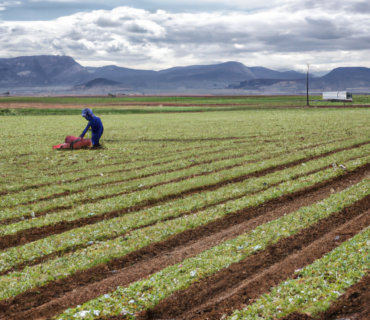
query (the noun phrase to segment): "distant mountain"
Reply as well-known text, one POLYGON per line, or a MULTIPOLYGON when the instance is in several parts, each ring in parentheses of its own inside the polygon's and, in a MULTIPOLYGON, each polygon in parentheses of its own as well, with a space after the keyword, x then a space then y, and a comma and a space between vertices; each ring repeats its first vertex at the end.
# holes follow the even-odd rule
POLYGON ((90 73, 72 58, 67 56, 28 56, 9 59, 0 59, 0 85, 1 87, 42 86, 72 85, 80 83, 90 77, 90 73))
POLYGON ((228 62, 214 65, 199 65, 184 67, 177 67, 164 70, 158 72, 162 79, 172 82, 175 81, 179 82, 188 81, 200 81, 221 82, 236 81, 254 79, 258 78, 251 70, 241 63, 235 62, 228 62))
MULTIPOLYGON (((209 90, 229 88, 258 90, 263 87, 274 88, 278 91, 283 90, 299 91, 304 89, 306 78, 306 74, 293 71, 282 72, 262 67, 248 67, 238 62, 230 62, 208 65, 195 65, 183 67, 175 67, 159 71, 131 69, 112 65, 101 67, 83 67, 72 58, 67 56, 45 56, 31 56, 8 59, 0 59, 0 88, 7 90, 16 87, 76 87, 92 90, 96 88, 114 86, 123 90, 141 90, 146 89, 175 91, 179 89, 209 90)), ((349 88, 370 87, 370 69, 358 67, 359 68, 337 68, 322 77, 316 77, 311 74, 310 89, 327 90, 341 90, 349 88)))
POLYGON ((123 83, 124 85, 138 88, 171 89, 176 89, 180 87, 190 88, 199 87, 212 87, 215 85, 226 85, 233 81, 239 81, 247 79, 255 79, 256 77, 249 69, 242 64, 237 62, 228 62, 215 65, 199 65, 183 67, 176 67, 159 71, 141 70, 132 69, 114 66, 109 66, 98 68, 89 68, 89 70, 94 77, 101 77, 123 83))
POLYGON ((312 88, 322 88, 326 90, 344 90, 354 88, 366 88, 370 87, 370 69, 363 67, 341 67, 333 70, 325 76, 318 78, 312 80, 311 84, 312 88))

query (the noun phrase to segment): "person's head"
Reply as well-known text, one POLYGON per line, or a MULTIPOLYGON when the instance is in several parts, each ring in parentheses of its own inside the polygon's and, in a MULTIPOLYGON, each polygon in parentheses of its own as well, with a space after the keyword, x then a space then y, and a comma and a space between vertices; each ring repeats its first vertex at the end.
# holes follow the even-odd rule
POLYGON ((91 121, 93 119, 94 115, 92 110, 88 108, 86 108, 82 110, 82 117, 84 117, 87 121, 91 121))

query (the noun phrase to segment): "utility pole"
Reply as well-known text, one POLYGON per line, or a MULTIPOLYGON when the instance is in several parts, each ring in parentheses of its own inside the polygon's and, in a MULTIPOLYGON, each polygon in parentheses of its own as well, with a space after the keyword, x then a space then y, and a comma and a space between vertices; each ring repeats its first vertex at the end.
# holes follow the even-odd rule
POLYGON ((310 106, 309 103, 309 64, 307 64, 307 104, 308 108, 310 106))

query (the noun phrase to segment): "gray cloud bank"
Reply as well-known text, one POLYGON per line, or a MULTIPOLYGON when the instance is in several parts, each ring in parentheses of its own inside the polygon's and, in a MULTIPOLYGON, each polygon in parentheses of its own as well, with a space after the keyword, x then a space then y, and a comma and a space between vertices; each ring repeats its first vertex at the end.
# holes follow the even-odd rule
MULTIPOLYGON (((370 36, 368 20, 370 15, 370 5, 364 1, 307 1, 261 0, 261 8, 248 8, 244 1, 236 1, 235 5, 241 8, 237 11, 228 11, 177 13, 161 10, 151 11, 129 7, 118 7, 111 10, 97 10, 90 12, 81 12, 47 21, 0 21, 0 57, 7 58, 25 55, 54 54, 71 56, 83 65, 98 66, 110 64, 141 69, 162 69, 174 66, 217 63, 233 60, 241 62, 248 66, 261 65, 271 68, 303 70, 309 61, 315 70, 326 70, 341 66, 370 66, 370 36)), ((223 1, 212 1, 202 0, 204 4, 208 3, 212 9, 212 3, 221 5, 223 1)))

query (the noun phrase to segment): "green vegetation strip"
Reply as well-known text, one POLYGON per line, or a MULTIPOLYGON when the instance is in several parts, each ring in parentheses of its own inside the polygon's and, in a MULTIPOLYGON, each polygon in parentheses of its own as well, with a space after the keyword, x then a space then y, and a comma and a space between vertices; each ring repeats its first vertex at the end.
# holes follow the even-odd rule
MULTIPOLYGON (((263 250, 269 245, 277 242, 281 239, 291 236, 338 211, 354 203, 369 194, 370 180, 366 179, 356 185, 349 188, 311 206, 302 208, 296 212, 287 215, 281 218, 262 225, 232 240, 223 242, 222 244, 205 251, 192 258, 186 259, 179 263, 166 268, 146 279, 134 283, 125 288, 120 287, 115 291, 92 300, 77 308, 67 310, 53 319, 73 319, 84 314, 84 319, 96 319, 100 316, 112 316, 124 314, 135 319, 135 314, 143 310, 150 309, 177 291, 186 289, 192 284, 222 269, 227 268, 230 264, 239 262, 259 250, 263 250)), ((350 264, 346 264, 347 269, 352 266, 350 264)))
MULTIPOLYGON (((300 189, 331 178, 340 174, 338 170, 328 169, 294 181, 288 181, 261 193, 240 199, 193 214, 176 219, 158 223, 152 226, 136 230, 126 236, 94 244, 87 248, 75 251, 62 257, 47 261, 39 265, 27 267, 22 272, 14 272, 0 277, 0 299, 5 299, 19 294, 29 289, 44 285, 49 282, 66 277, 78 271, 87 269, 123 256, 153 243, 163 241, 177 233, 209 223, 229 214, 248 207, 258 205, 268 200, 273 199, 285 194, 291 193, 300 189)), ((285 236, 302 228, 308 223, 313 223, 327 215, 355 202, 369 193, 370 181, 366 180, 356 186, 346 193, 341 193, 331 198, 329 205, 324 204, 325 212, 318 212, 322 205, 313 206, 313 210, 304 211, 307 216, 302 221, 293 214, 288 216, 292 220, 281 220, 287 231, 278 230, 279 236, 285 236), (352 196, 352 192, 358 195, 356 197, 352 196), (293 219, 299 219, 298 223, 293 219)), ((274 230, 275 222, 270 223, 257 232, 248 233, 247 237, 253 237, 253 243, 263 246, 273 239, 277 241, 279 237, 274 230)), ((246 246, 241 257, 262 247, 255 247, 246 246)), ((356 160, 346 164, 351 171, 361 163, 356 160)), ((5 252, 0 255, 5 257, 7 253, 5 252)), ((366 161, 370 160, 369 156, 366 161)))
MULTIPOLYGON (((86 166, 83 170, 49 178, 42 174, 42 178, 29 184, 22 181, 17 185, 7 186, 6 191, 15 191, 40 184, 48 183, 54 184, 51 186, 39 188, 39 190, 32 189, 20 193, 16 195, 9 195, 0 197, 0 202, 1 206, 14 205, 21 201, 36 200, 42 196, 48 195, 54 192, 72 191, 87 187, 94 184, 111 183, 126 179, 138 178, 142 176, 168 170, 178 170, 187 166, 206 161, 216 161, 224 158, 245 155, 249 153, 252 160, 258 158, 257 153, 261 153, 260 157, 264 157, 271 154, 271 152, 276 153, 280 150, 288 152, 297 148, 308 148, 315 145, 317 142, 308 142, 303 144, 298 140, 292 141, 288 140, 282 141, 277 144, 257 143, 243 143, 227 148, 215 148, 211 154, 203 154, 199 150, 188 152, 182 155, 170 156, 164 159, 163 163, 160 162, 153 164, 153 160, 137 161, 130 163, 126 163, 118 164, 112 168, 106 160, 107 156, 99 155, 107 166, 97 169, 93 167, 86 166), (80 178, 88 181, 79 182, 80 178), (62 180, 63 184, 59 184, 62 180)), ((81 155, 75 154, 70 158, 80 162, 81 155)), ((329 140, 321 140, 320 145, 327 143, 333 143, 329 140)), ((344 143, 353 140, 349 139, 338 142, 344 143)), ((34 176, 37 170, 33 170, 30 175, 34 176)))
MULTIPOLYGON (((110 157, 104 154, 99 154, 95 157, 101 160, 103 165, 98 169, 92 164, 87 165, 84 157, 89 151, 76 152, 68 155, 69 160, 73 160, 78 163, 82 162, 83 166, 80 170, 76 169, 69 173, 68 166, 66 172, 61 171, 51 168, 53 175, 49 177, 45 171, 45 166, 39 167, 41 177, 34 174, 39 171, 37 165, 28 175, 23 172, 23 178, 30 177, 34 179, 28 179, 27 183, 20 181, 18 185, 14 184, 9 189, 9 186, 1 191, 8 191, 12 192, 37 185, 37 184, 56 183, 63 180, 63 188, 68 188, 67 182, 74 182, 80 178, 87 178, 96 176, 97 170, 99 174, 110 174, 122 170, 135 170, 145 166, 152 167, 153 171, 160 166, 167 165, 173 162, 187 160, 192 157, 202 157, 211 158, 216 156, 211 153, 219 153, 231 154, 235 151, 245 147, 251 147, 250 141, 236 145, 232 145, 227 147, 223 146, 212 148, 212 152, 208 150, 203 152, 199 150, 189 150, 184 152, 178 153, 174 150, 175 155, 169 154, 163 157, 163 150, 158 162, 156 163, 157 158, 153 149, 147 152, 151 154, 150 159, 137 159, 137 157, 127 157, 121 163, 117 163, 115 157, 110 157)), ((46 163, 53 162, 58 160, 58 156, 44 158, 46 163)), ((261 148, 261 144, 257 144, 253 143, 251 149, 247 149, 253 152, 256 149, 261 148)), ((286 144, 292 143, 289 140, 286 144)))
MULTIPOLYGON (((261 177, 229 185, 213 191, 198 193, 184 199, 180 199, 157 206, 135 213, 127 214, 123 216, 109 220, 105 220, 98 223, 69 231, 61 234, 55 235, 24 245, 12 248, 4 252, 0 253, 0 273, 13 267, 56 252, 62 252, 67 249, 82 245, 88 246, 93 244, 97 241, 103 241, 112 237, 116 237, 137 228, 198 210, 205 206, 209 206, 251 193, 255 193, 268 188, 277 183, 288 181, 333 163, 343 163, 353 157, 358 157, 368 153, 370 147, 365 148, 363 147, 350 152, 344 151, 325 158, 314 160, 307 163, 283 170, 261 177)), ((229 201, 224 204, 218 206, 213 209, 222 213, 225 211, 224 206, 229 206, 229 201)), ((364 163, 367 158, 357 160, 352 162, 356 166, 364 163)), ((123 204, 117 202, 115 210, 122 209, 123 204)), ((332 170, 333 177, 337 174, 337 171, 332 170)), ((338 168, 338 172, 343 174, 343 170, 338 168)), ((109 212, 103 211, 96 214, 103 214, 109 212)), ((252 198, 256 195, 248 195, 252 198)))
MULTIPOLYGON (((4 178, 4 184, 0 192, 15 192, 39 185, 57 183, 63 180, 63 186, 67 181, 72 182, 79 178, 96 175, 97 167, 99 173, 112 172, 119 170, 122 165, 124 169, 139 168, 146 166, 159 165, 171 162, 177 160, 182 160, 193 157, 197 158, 207 154, 234 149, 248 148, 245 152, 252 152, 258 146, 262 146, 266 148, 282 147, 282 145, 287 145, 288 149, 297 144, 301 141, 294 136, 288 136, 284 133, 280 135, 274 135, 274 142, 266 141, 266 137, 257 137, 252 140, 239 140, 211 141, 204 143, 196 142, 191 150, 179 150, 179 145, 182 142, 171 143, 170 149, 163 149, 163 143, 159 142, 153 142, 145 148, 140 146, 140 152, 146 151, 145 155, 147 159, 130 153, 118 152, 124 160, 121 163, 117 162, 117 153, 113 151, 105 150, 101 153, 97 153, 93 158, 87 156, 92 152, 81 150, 77 152, 54 152, 36 161, 37 163, 32 164, 27 156, 27 163, 21 157, 10 160, 7 166, 2 169, 12 175, 12 184, 6 183, 4 178), (68 170, 72 162, 74 170, 68 170), (70 163, 63 161, 66 157, 70 163), (150 159, 146 156, 150 153, 150 159), (111 168, 114 164, 115 168, 111 168)), ((330 143, 334 142, 331 136, 340 137, 345 136, 345 140, 350 138, 343 132, 332 132, 330 136, 324 133, 324 138, 315 136, 308 137, 305 141, 312 145, 316 143, 330 143)), ((0 174, 0 185, 2 178, 0 174)), ((66 190, 69 185, 65 185, 66 190)))
MULTIPOLYGON (((253 106, 203 106, 179 106, 157 107, 152 107, 148 106, 145 108, 135 108, 134 105, 131 109, 125 108, 94 108, 94 112, 100 115, 116 115, 139 114, 168 113, 204 112, 211 112, 232 111, 249 110, 253 109, 253 106)), ((49 108, 51 109, 43 108, 38 109, 36 108, 0 108, 0 116, 47 116, 54 115, 52 116, 69 115, 81 115, 81 109, 59 108, 49 108)))
MULTIPOLYGON (((154 176, 139 179, 137 176, 145 175, 146 171, 150 173, 153 169, 151 167, 141 170, 139 174, 135 171, 130 171, 123 173, 118 173, 108 177, 104 175, 87 181, 77 182, 71 186, 69 186, 68 195, 63 194, 64 188, 57 190, 58 186, 52 189, 58 197, 47 199, 50 193, 50 189, 46 188, 39 191, 30 190, 20 194, 7 196, 3 203, 13 203, 23 201, 32 198, 24 204, 20 204, 0 209, 0 220, 19 217, 32 217, 32 213, 36 213, 36 216, 43 212, 52 210, 59 207, 74 206, 78 205, 81 201, 86 202, 90 199, 94 199, 107 196, 111 198, 119 196, 123 194, 149 188, 158 184, 168 183, 175 179, 189 179, 193 176, 206 174, 211 175, 213 171, 226 170, 231 167, 240 165, 251 166, 250 162, 255 162, 261 158, 267 160, 275 157, 284 154, 284 158, 289 158, 289 153, 284 151, 284 148, 278 148, 273 152, 255 153, 235 159, 233 158, 215 162, 197 165, 194 167, 185 167, 189 162, 182 162, 185 169, 170 173, 160 173, 154 176), (36 201, 33 197, 39 200, 37 203, 26 203, 29 201, 36 201), (128 181, 130 177, 136 180, 128 181), (87 190, 82 193, 81 190, 87 190), (78 193, 72 191, 79 191, 78 193)), ((301 148, 298 148, 294 153, 296 154, 301 148)), ((168 165, 167 169, 171 168, 168 165)))
MULTIPOLYGON (((195 188, 205 187, 211 185, 263 170, 274 166, 287 164, 291 162, 303 159, 308 156, 319 155, 325 152, 336 150, 340 144, 334 144, 329 146, 324 146, 271 159, 255 163, 247 164, 230 169, 217 172, 207 175, 205 175, 155 187, 136 192, 118 196, 116 200, 125 204, 125 207, 129 207, 152 201, 158 201, 167 196, 173 196, 195 188)), ((73 221, 80 218, 92 216, 103 207, 112 212, 115 208, 114 196, 95 203, 78 205, 70 209, 60 211, 12 224, 0 226, 0 236, 12 234, 31 228, 41 227, 55 224, 62 221, 73 221)), ((136 180, 124 185, 114 186, 110 186, 108 194, 120 193, 135 188, 139 189, 143 185, 143 181, 154 183, 159 176, 155 176, 139 181, 136 180)), ((103 191, 90 192, 90 199, 107 194, 105 188, 103 191)), ((10 212, 12 217, 24 215, 23 206, 21 211, 10 212)), ((70 196, 70 200, 73 204, 74 199, 78 199, 79 194, 70 196)), ((64 206, 69 203, 63 202, 64 206)))
POLYGON ((367 228, 350 240, 345 242, 341 245, 320 259, 316 260, 313 264, 306 266, 303 270, 298 272, 298 278, 294 280, 290 279, 273 288, 269 294, 265 294, 259 299, 244 310, 235 311, 229 320, 237 320, 276 319, 297 311, 304 313, 310 313, 314 316, 320 312, 328 309, 333 301, 337 300, 349 287, 359 282, 367 273, 366 271, 370 269, 370 229, 367 228))
MULTIPOLYGON (((126 170, 122 172, 108 172, 104 170, 100 170, 88 179, 74 182, 70 184, 54 185, 36 190, 32 189, 16 194, 9 195, 0 200, 1 206, 17 205, 26 201, 33 201, 41 199, 55 193, 59 193, 67 190, 71 193, 84 189, 91 188, 82 194, 71 195, 73 203, 79 198, 87 197, 92 198, 108 194, 113 194, 112 189, 114 185, 119 187, 118 192, 134 190, 141 186, 154 184, 168 180, 181 178, 199 174, 208 173, 216 170, 220 170, 233 166, 241 165, 249 161, 256 161, 271 154, 272 157, 285 151, 286 147, 274 148, 273 153, 271 149, 266 150, 262 147, 256 147, 248 152, 242 149, 223 152, 202 157, 201 161, 210 162, 204 164, 194 165, 201 160, 190 161, 182 159, 171 163, 158 166, 149 166, 138 171, 135 167, 131 168, 126 164, 118 167, 115 171, 126 170), (94 188, 98 189, 98 195, 94 195, 94 188), (121 182, 125 186, 119 186, 121 182), (170 171, 177 170, 174 172, 170 171)), ((52 199, 52 205, 56 206, 58 200, 52 199)), ((64 205, 69 201, 66 197, 62 199, 64 205)), ((30 208, 30 210, 36 211, 37 209, 30 208)), ((1 218, 4 212, 0 212, 1 218)))

